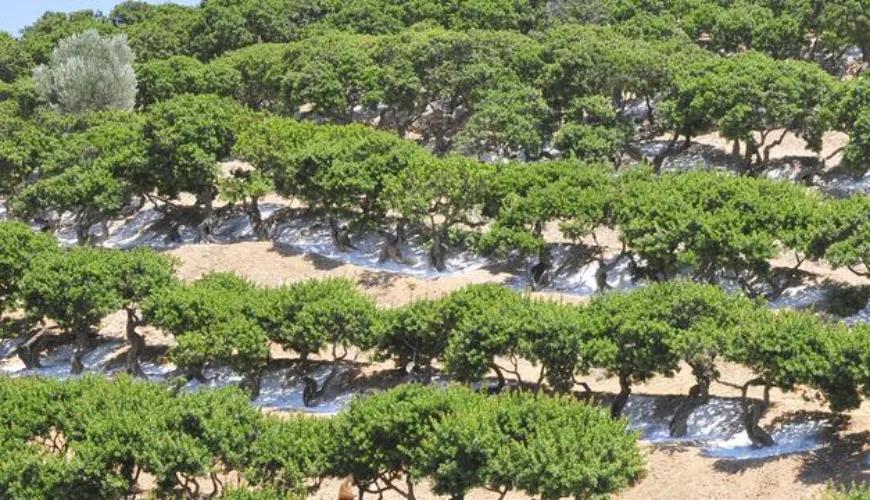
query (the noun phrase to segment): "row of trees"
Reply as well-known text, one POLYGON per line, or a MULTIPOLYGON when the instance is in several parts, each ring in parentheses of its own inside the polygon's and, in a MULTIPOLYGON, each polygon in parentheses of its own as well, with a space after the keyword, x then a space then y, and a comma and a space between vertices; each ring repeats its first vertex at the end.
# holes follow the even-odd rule
POLYGON ((5 379, 0 382, 0 493, 3 497, 45 499, 71 496, 84 499, 121 498, 138 490, 142 472, 154 477, 158 497, 196 498, 201 490, 228 499, 255 499, 304 498, 306 490, 316 490, 325 477, 350 477, 359 488, 359 498, 390 488, 409 498, 415 498, 414 485, 423 478, 431 479, 436 492, 460 499, 472 488, 483 487, 499 491, 518 490, 545 498, 587 497, 612 493, 630 484, 644 470, 634 433, 626 432, 626 422, 609 418, 602 410, 573 401, 526 394, 486 398, 459 387, 443 389, 407 386, 355 400, 346 412, 334 419, 267 417, 251 406, 242 392, 232 389, 179 394, 161 385, 142 383, 123 377, 113 381, 90 377, 63 383, 37 379, 5 379), (237 472, 236 486, 222 487, 237 472), (549 456, 554 446, 561 453, 549 456))
MULTIPOLYGON (((500 255, 535 254, 544 265, 550 265, 542 232, 548 223, 559 222, 564 236, 578 242, 602 226, 618 228, 637 275, 661 280, 690 268, 695 276, 712 282, 728 273, 747 284, 767 282, 770 259, 786 248, 806 258, 825 258, 836 266, 847 266, 863 274, 870 257, 861 250, 866 197, 828 201, 797 185, 749 177, 705 172, 659 175, 640 167, 615 174, 605 163, 570 160, 494 165, 455 155, 439 156, 392 134, 359 125, 316 125, 287 118, 252 114, 234 102, 213 95, 182 95, 154 106, 144 115, 116 111, 71 115, 41 114, 37 121, 10 121, 10 134, 0 145, 7 154, 2 184, 12 216, 56 227, 63 212, 74 221, 80 243, 94 242, 108 235, 108 223, 137 209, 134 200, 150 200, 165 214, 170 236, 182 224, 199 229, 200 241, 212 241, 218 197, 230 202, 221 212, 244 211, 259 237, 266 239, 287 214, 285 210, 264 221, 258 201, 269 192, 301 200, 331 228, 337 249, 347 250, 352 234, 379 229, 385 240, 385 257, 394 258, 408 231, 422 232, 431 245, 431 265, 444 271, 450 243, 461 240, 481 252, 500 255), (255 168, 222 178, 217 161, 232 156, 248 160, 255 168), (182 192, 196 196, 193 207, 176 202, 182 192), (481 236, 468 230, 493 222, 481 236)), ((844 97, 843 109, 854 110, 844 97)), ((862 96, 856 85, 853 99, 862 96)))
MULTIPOLYGON (((692 137, 717 129, 739 149, 743 143, 742 164, 747 170, 769 161, 771 150, 790 132, 804 139, 811 150, 819 152, 824 131, 843 130, 853 138, 844 157, 846 167, 863 172, 866 132, 857 116, 867 107, 860 98, 864 84, 841 84, 814 63, 778 59, 753 51, 726 58, 700 49, 686 37, 648 38, 619 27, 568 23, 534 36, 511 31, 453 30, 424 25, 381 36, 338 31, 316 31, 292 43, 259 43, 234 50, 207 62, 183 55, 137 63, 138 88, 131 75, 131 53, 121 37, 102 38, 96 29, 62 40, 45 65, 37 68, 35 89, 43 100, 64 111, 130 109, 133 92, 140 110, 184 93, 216 94, 232 98, 254 109, 295 115, 302 113, 343 124, 358 120, 405 135, 411 131, 439 155, 451 151, 468 155, 535 158, 555 155, 616 160, 617 166, 635 127, 625 114, 626 96, 646 102, 649 132, 673 134, 671 142, 656 160, 658 164, 676 149, 680 136, 688 146, 692 137), (92 60, 84 65, 78 54, 92 60)), ((27 77, 5 86, 9 97, 33 97, 33 84, 27 77)), ((17 110, 27 116, 30 106, 17 110)))
MULTIPOLYGON (((142 374, 137 362, 145 341, 135 329, 145 323, 159 327, 177 338, 169 356, 188 377, 201 377, 205 366, 229 366, 244 376, 244 386, 256 397, 261 376, 269 362, 271 342, 297 354, 300 360, 329 349, 336 363, 345 358, 349 348, 375 352, 376 357, 395 360, 397 367, 427 382, 440 366, 456 380, 467 383, 482 382, 490 371, 497 375, 499 393, 510 375, 519 383, 560 393, 572 392, 578 377, 597 367, 617 376, 622 390, 611 402, 613 415, 619 415, 634 385, 658 375, 672 375, 684 361, 692 370, 698 384, 689 391, 691 405, 706 403, 711 382, 717 379, 716 361, 723 359, 747 365, 760 376, 748 385, 777 386, 787 390, 801 384, 815 388, 837 410, 855 407, 870 386, 865 374, 869 328, 826 323, 813 313, 774 313, 741 294, 729 294, 715 286, 678 281, 649 285, 631 293, 611 293, 598 296, 588 305, 567 305, 532 299, 497 285, 470 286, 440 299, 420 301, 401 308, 380 311, 349 282, 342 280, 306 281, 278 288, 260 288, 231 274, 213 274, 186 286, 172 278, 172 263, 146 249, 128 252, 78 248, 62 252, 44 241, 46 237, 21 226, 6 224, 3 231, 19 239, 29 252, 3 265, 7 309, 20 301, 31 318, 52 320, 77 343, 71 364, 79 373, 87 339, 104 317, 124 307, 128 315, 127 334, 130 345, 127 368, 131 374, 142 374), (522 358, 541 368, 536 381, 522 380, 518 364, 522 358)), ((23 358, 37 363, 44 333, 39 333, 20 348, 23 358)), ((685 432, 680 420, 691 412, 676 415, 672 432, 685 432)))
POLYGON ((127 1, 116 6, 107 16, 90 10, 68 14, 49 12, 23 30, 20 41, 6 34, 0 46, 0 76, 7 81, 28 73, 32 65, 45 63, 54 45, 62 38, 91 28, 106 34, 125 33, 138 57, 142 61, 185 55, 207 60, 223 53, 258 43, 287 43, 326 29, 335 29, 358 34, 389 34, 422 23, 460 31, 472 29, 509 30, 524 33, 544 32, 564 24, 615 25, 639 37, 661 38, 679 35, 700 41, 715 51, 734 52, 745 47, 765 51, 778 57, 837 57, 852 45, 861 48, 865 55, 869 52, 867 4, 861 0, 837 0, 822 2, 807 0, 745 0, 724 2, 709 0, 678 1, 612 0, 581 1, 563 0, 553 2, 500 0, 490 1, 475 0, 394 2, 382 0, 300 2, 293 0, 210 0, 197 7, 184 7, 176 5, 152 5, 139 1, 127 1))
POLYGON ((840 103, 859 91, 864 82, 841 84, 813 63, 777 60, 754 51, 734 57, 715 57, 684 40, 650 41, 632 38, 614 29, 569 26, 552 30, 540 37, 489 31, 454 32, 436 28, 420 28, 380 37, 332 32, 289 44, 259 44, 226 54, 206 64, 185 56, 148 62, 138 67, 140 107, 183 93, 215 93, 237 99, 251 108, 293 114, 304 104, 316 115, 338 124, 360 119, 403 135, 412 130, 437 152, 455 151, 469 155, 538 158, 558 152, 567 157, 614 159, 620 157, 635 128, 624 113, 626 95, 645 101, 654 131, 674 135, 671 153, 681 136, 685 140, 718 129, 727 140, 744 145, 742 163, 747 170, 769 162, 771 149, 789 132, 805 140, 809 150, 820 151, 823 132, 834 129, 850 134, 856 155, 846 154, 845 165, 862 173, 866 166, 861 158, 864 133, 852 115, 866 109, 866 104, 853 100, 845 110, 840 103))

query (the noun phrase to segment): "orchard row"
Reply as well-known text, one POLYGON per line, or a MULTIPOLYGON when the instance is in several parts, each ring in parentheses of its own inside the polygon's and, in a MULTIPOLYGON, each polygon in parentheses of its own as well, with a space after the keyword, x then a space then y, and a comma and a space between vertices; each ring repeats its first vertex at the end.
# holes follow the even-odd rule
POLYGON ((183 394, 161 385, 133 381, 125 377, 112 381, 90 377, 63 383, 37 379, 1 379, 0 388, 0 497, 46 499, 69 497, 85 499, 123 498, 141 492, 147 476, 153 481, 149 493, 161 498, 200 498, 200 494, 230 499, 273 500, 305 497, 306 492, 316 491, 325 478, 350 478, 360 490, 360 498, 390 489, 414 499, 414 484, 427 477, 437 493, 461 499, 470 488, 483 487, 502 492, 517 490, 546 498, 602 496, 625 487, 641 474, 643 466, 634 434, 626 431, 626 421, 610 419, 602 410, 570 400, 523 394, 487 398, 462 388, 439 389, 410 385, 355 400, 347 411, 334 419, 295 417, 284 419, 260 414, 236 388, 183 394))
MULTIPOLYGON (((595 367, 617 376, 622 390, 611 402, 612 413, 619 416, 633 386, 659 375, 669 376, 687 364, 698 382, 689 392, 691 403, 706 403, 710 384, 718 378, 717 361, 724 360, 744 364, 760 376, 746 385, 774 386, 789 390, 799 385, 812 387, 838 411, 856 407, 870 390, 870 327, 828 323, 813 313, 775 312, 742 294, 724 292, 720 287, 678 280, 648 285, 630 293, 604 293, 585 305, 566 305, 547 300, 537 300, 498 285, 473 285, 438 299, 417 301, 400 308, 380 310, 348 281, 332 279, 305 281, 277 288, 262 288, 231 274, 212 274, 188 285, 174 279, 173 262, 145 248, 123 251, 78 247, 62 251, 47 237, 19 224, 2 226, 4 247, 21 250, 2 265, 5 307, 20 303, 32 320, 52 320, 77 344, 72 358, 73 372, 81 372, 86 341, 105 316, 126 308, 129 351, 126 370, 140 375, 139 358, 145 343, 137 328, 147 323, 175 336, 169 356, 188 378, 201 378, 207 366, 228 366, 244 376, 243 386, 256 397, 260 379, 270 360, 270 345, 276 343, 302 360, 328 351, 337 364, 353 349, 370 352, 377 358, 394 360, 397 368, 427 383, 438 370, 463 383, 483 382, 490 370, 498 375, 497 393, 506 385, 507 375, 520 385, 560 393, 571 393, 581 377, 595 367), (521 358, 538 366, 537 380, 522 380, 517 364, 521 358)), ((42 331, 19 347, 19 355, 33 365, 49 336, 42 331)), ((307 391, 320 392, 315 382, 307 391)), ((680 435, 678 421, 671 432, 680 435)))
MULTIPOLYGON (((399 250, 410 231, 420 232, 429 243, 431 266, 444 271, 448 253, 462 249, 503 256, 536 255, 544 272, 552 265, 543 236, 547 223, 558 223, 567 240, 586 243, 602 227, 617 228, 636 275, 662 280, 690 268, 697 278, 710 281, 731 273, 747 286, 769 279, 769 260, 784 250, 796 252, 800 259, 824 259, 863 274, 870 257, 862 242, 868 238, 870 202, 864 195, 832 201, 800 186, 751 177, 705 172, 657 175, 642 166, 614 173, 605 163, 571 160, 491 164, 455 155, 437 156, 410 141, 361 125, 317 125, 288 118, 249 113, 232 101, 209 95, 185 95, 157 104, 144 113, 101 112, 78 115, 43 114, 41 126, 33 122, 11 135, 19 162, 5 172, 13 177, 3 182, 11 217, 41 221, 48 229, 58 226, 60 213, 73 220, 81 244, 99 241, 92 227, 102 225, 104 238, 110 222, 129 215, 140 206, 130 200, 148 200, 165 215, 163 227, 170 235, 182 225, 197 228, 201 242, 212 241, 215 218, 230 211, 245 213, 259 238, 268 239, 292 211, 283 209, 264 219, 258 205, 269 192, 300 201, 329 225, 337 249, 349 250, 355 236, 376 229, 384 238, 382 258, 400 260, 399 250), (217 161, 234 155, 254 165, 222 177, 217 161), (177 199, 183 192, 196 194, 196 204, 182 204, 177 199), (228 204, 215 209, 219 199, 228 204)), ((591 245, 599 257, 604 249, 591 245)))

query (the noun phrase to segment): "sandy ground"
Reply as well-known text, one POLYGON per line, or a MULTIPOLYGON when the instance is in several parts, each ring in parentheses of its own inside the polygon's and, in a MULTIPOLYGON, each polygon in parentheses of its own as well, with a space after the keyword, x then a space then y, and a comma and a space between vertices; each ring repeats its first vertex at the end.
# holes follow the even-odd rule
MULTIPOLYGON (((771 160, 779 160, 791 157, 813 157, 830 158, 827 162, 828 167, 838 166, 841 154, 834 154, 848 143, 848 135, 840 132, 826 132, 823 137, 823 146, 821 152, 817 154, 807 148, 804 140, 791 133, 786 133, 781 144, 772 148, 770 154, 771 160)), ((733 145, 724 138, 717 132, 696 137, 693 142, 713 147, 724 153, 730 153, 733 145)), ((767 139, 766 144, 773 144, 780 136, 783 130, 772 130, 767 139)), ((756 138, 760 140, 760 134, 756 134, 756 138)), ((668 139, 664 135, 661 139, 668 139)))

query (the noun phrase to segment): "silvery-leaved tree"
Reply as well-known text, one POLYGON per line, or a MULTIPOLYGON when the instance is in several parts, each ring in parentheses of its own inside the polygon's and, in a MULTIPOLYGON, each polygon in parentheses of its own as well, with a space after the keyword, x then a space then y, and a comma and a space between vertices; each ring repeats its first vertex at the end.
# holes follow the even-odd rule
POLYGON ((134 56, 124 35, 102 37, 96 30, 89 30, 61 40, 51 55, 49 63, 35 68, 34 77, 39 95, 45 101, 63 113, 72 113, 96 110, 116 109, 133 110, 137 91, 137 83, 132 64, 134 56))

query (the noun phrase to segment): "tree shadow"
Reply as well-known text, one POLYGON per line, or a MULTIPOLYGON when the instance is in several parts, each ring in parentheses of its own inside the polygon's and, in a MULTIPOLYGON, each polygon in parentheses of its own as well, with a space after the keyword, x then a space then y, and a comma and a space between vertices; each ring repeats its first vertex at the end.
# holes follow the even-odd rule
POLYGON ((336 269, 346 265, 346 263, 317 254, 309 252, 304 252, 293 246, 273 241, 270 251, 274 252, 283 257, 297 257, 302 256, 304 260, 311 263, 316 270, 327 271, 336 269))
POLYGON ((407 275, 397 273, 380 271, 373 271, 367 270, 362 272, 358 279, 359 285, 365 289, 384 287, 390 287, 407 275))
POLYGON ((838 489, 850 486, 855 483, 870 484, 870 471, 865 463, 864 447, 870 437, 870 432, 864 431, 857 433, 842 435, 836 434, 832 437, 830 445, 810 453, 806 458, 801 466, 798 479, 805 484, 816 484, 829 483, 838 489))
POLYGON ((800 481, 807 484, 815 484, 829 482, 842 471, 856 469, 842 461, 846 457, 858 456, 848 460, 861 462, 859 453, 867 436, 866 432, 859 435, 854 434, 842 437, 840 433, 848 427, 850 419, 847 415, 816 411, 794 411, 785 413, 772 420, 768 428, 773 427, 781 428, 785 425, 809 422, 824 422, 824 430, 818 435, 818 439, 824 446, 814 450, 778 454, 760 458, 724 458, 715 461, 713 466, 716 471, 729 474, 741 474, 749 470, 760 469, 771 463, 790 458, 799 457, 802 461, 799 476, 800 481))
MULTIPOLYGON (((150 362, 159 365, 167 363, 167 357, 170 347, 169 345, 161 344, 148 344, 146 339, 146 343, 139 357, 139 362, 150 362)), ((108 372, 120 369, 124 369, 126 365, 127 350, 123 350, 112 357, 105 363, 104 371, 108 372)))

